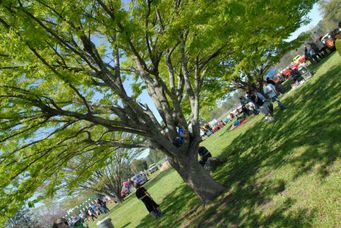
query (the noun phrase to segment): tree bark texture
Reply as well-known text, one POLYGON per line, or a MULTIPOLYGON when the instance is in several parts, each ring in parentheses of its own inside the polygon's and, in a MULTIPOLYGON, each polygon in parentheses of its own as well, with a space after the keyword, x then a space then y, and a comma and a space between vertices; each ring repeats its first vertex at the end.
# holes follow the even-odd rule
POLYGON ((190 186, 197 195, 204 203, 210 201, 211 201, 221 194, 224 190, 223 186, 217 182, 210 176, 209 171, 205 170, 199 163, 195 156, 197 154, 188 156, 180 155, 176 159, 171 159, 170 162, 173 168, 177 171, 184 181, 184 182, 190 186))

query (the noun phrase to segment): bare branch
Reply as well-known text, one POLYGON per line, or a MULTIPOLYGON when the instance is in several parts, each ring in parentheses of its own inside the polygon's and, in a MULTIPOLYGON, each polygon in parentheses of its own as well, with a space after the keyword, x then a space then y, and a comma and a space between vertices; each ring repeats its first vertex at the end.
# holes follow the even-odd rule
POLYGON ((186 35, 184 35, 185 37, 183 38, 181 38, 180 45, 180 50, 182 65, 182 72, 184 77, 184 81, 186 88, 187 93, 191 100, 195 99, 194 98, 194 93, 190 80, 188 68, 188 61, 185 52, 185 39, 186 35))

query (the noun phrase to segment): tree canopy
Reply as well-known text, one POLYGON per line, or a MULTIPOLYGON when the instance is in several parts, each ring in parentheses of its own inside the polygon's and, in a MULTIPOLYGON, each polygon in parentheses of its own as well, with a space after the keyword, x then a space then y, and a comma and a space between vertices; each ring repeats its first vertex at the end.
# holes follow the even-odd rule
POLYGON ((202 200, 210 200, 223 190, 197 163, 196 152, 200 141, 199 116, 201 94, 209 95, 222 88, 217 85, 226 81, 226 77, 216 76, 215 72, 217 64, 247 51, 262 41, 264 36, 272 36, 279 40, 286 38, 303 22, 302 18, 312 6, 314 0, 267 1, 237 0, 208 1, 204 0, 139 0, 123 1, 101 0, 64 1, 56 0, 3 0, 0 4, 0 91, 0 204, 1 222, 11 215, 40 188, 46 197, 61 188, 68 165, 75 165, 87 175, 78 177, 86 179, 90 174, 86 170, 96 170, 102 167, 106 158, 119 148, 139 148, 152 147, 165 153, 173 166, 202 200), (180 125, 186 132, 191 131, 191 137, 178 148, 172 144, 180 125), (140 102, 139 97, 143 91, 147 91, 162 119, 163 126, 147 104, 140 102))

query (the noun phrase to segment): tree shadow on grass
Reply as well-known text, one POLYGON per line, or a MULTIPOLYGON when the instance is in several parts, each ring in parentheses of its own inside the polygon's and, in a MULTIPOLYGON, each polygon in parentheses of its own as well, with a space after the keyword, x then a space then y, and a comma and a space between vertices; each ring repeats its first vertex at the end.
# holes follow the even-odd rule
POLYGON ((132 223, 130 222, 126 223, 126 224, 122 226, 122 228, 129 227, 129 225, 132 223))
POLYGON ((146 216, 139 225, 138 227, 176 227, 180 225, 182 221, 179 216, 180 215, 187 210, 192 210, 201 204, 189 187, 185 185, 181 185, 181 186, 177 188, 169 195, 163 200, 161 205, 161 209, 164 214, 164 216, 158 219, 153 218, 151 215, 146 216))
POLYGON ((316 64, 310 64, 308 67, 309 70, 314 73, 315 72, 326 62, 331 58, 329 57, 332 57, 335 52, 335 51, 331 53, 325 58, 324 58, 321 60, 316 64))
POLYGON ((286 225, 286 227, 291 227, 304 226, 309 224, 308 220, 313 214, 306 210, 300 210, 286 216, 285 212, 293 206, 295 201, 289 198, 279 206, 271 213, 266 216, 254 209, 259 206, 265 206, 271 202, 271 197, 284 191, 285 189, 285 184, 283 180, 276 180, 274 181, 265 181, 252 185, 240 182, 236 187, 236 191, 231 194, 226 194, 212 203, 204 205, 200 203, 190 189, 184 185, 179 187, 163 200, 161 207, 165 214, 161 219, 156 219, 148 215, 142 220, 138 227, 184 227, 188 226, 195 227, 211 227, 216 226, 225 227, 244 226, 279 225, 286 225))
POLYGON ((211 226, 236 227, 264 226, 291 227, 311 226, 312 218, 316 216, 316 209, 293 208, 296 200, 287 196, 281 201, 273 202, 273 197, 285 191, 286 181, 294 180, 311 172, 317 173, 321 180, 328 176, 335 161, 341 157, 340 142, 341 130, 339 126, 341 122, 340 97, 341 86, 339 80, 341 76, 341 65, 332 68, 324 75, 295 90, 292 95, 283 100, 288 108, 283 112, 276 110, 276 121, 268 123, 260 120, 252 126, 244 133, 238 136, 224 151, 221 155, 227 162, 214 173, 215 178, 227 188, 228 192, 210 204, 202 205, 188 187, 184 185, 179 187, 162 201, 161 207, 166 214, 161 219, 154 219, 148 216, 143 219, 138 227, 173 227, 184 226, 207 227, 211 226), (281 180, 271 177, 273 171, 284 165, 291 165, 294 175, 281 180), (266 209, 271 206, 271 210, 266 209))

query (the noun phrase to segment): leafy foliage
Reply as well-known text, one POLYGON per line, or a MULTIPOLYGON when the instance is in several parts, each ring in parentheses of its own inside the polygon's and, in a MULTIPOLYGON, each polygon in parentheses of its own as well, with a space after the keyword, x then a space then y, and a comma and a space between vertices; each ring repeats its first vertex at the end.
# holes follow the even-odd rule
POLYGON ((117 148, 139 148, 152 147, 162 151, 170 157, 173 166, 180 168, 183 162, 194 157, 200 140, 199 119, 201 92, 213 87, 215 91, 222 91, 206 81, 226 81, 227 77, 215 76, 215 66, 223 60, 247 51, 252 47, 266 44, 264 37, 277 36, 278 43, 302 23, 301 19, 311 7, 315 0, 261 1, 244 0, 240 1, 229 0, 217 1, 167 0, 163 1, 153 0, 116 1, 106 0, 63 1, 57 0, 5 0, 0 3, 0 96, 1 100, 0 123, 0 204, 1 222, 11 215, 39 189, 44 193, 41 197, 51 196, 55 192, 64 187, 63 182, 68 167, 73 166, 79 170, 79 180, 86 180, 92 172, 102 167, 106 158, 111 156, 117 148), (185 116, 189 117, 193 130, 193 140, 185 142, 179 149, 171 143, 176 136, 177 123, 188 131, 188 124, 185 116), (137 99, 145 88, 165 125, 166 131, 149 106, 141 103, 137 99))
POLYGON ((150 150, 149 155, 144 159, 146 160, 148 165, 152 165, 151 164, 160 162, 163 159, 165 159, 165 155, 162 152, 154 150, 150 150))
POLYGON ((133 160, 131 165, 132 169, 135 173, 147 170, 148 168, 148 166, 146 160, 140 159, 135 159, 137 160, 133 160))
POLYGON ((318 26, 321 27, 325 27, 323 28, 328 31, 323 31, 324 32, 329 32, 330 30, 334 30, 337 26, 337 25, 340 21, 341 15, 341 2, 337 0, 321 0, 323 1, 319 1, 320 7, 324 15, 324 17, 322 21, 320 22, 318 26))

